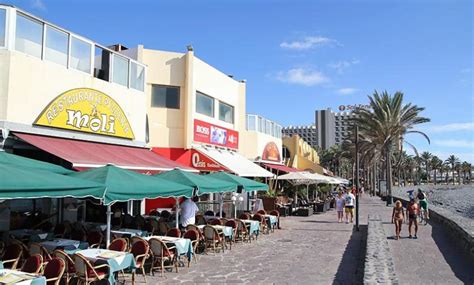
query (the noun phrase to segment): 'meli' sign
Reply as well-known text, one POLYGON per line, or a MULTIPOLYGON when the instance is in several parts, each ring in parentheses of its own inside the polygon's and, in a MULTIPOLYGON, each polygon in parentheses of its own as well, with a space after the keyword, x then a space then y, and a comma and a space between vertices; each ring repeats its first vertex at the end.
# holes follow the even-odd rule
POLYGON ((97 90, 86 88, 79 88, 67 91, 55 98, 43 111, 33 124, 35 125, 65 129, 123 138, 134 139, 134 135, 130 125, 123 111, 116 101, 107 95, 97 90))

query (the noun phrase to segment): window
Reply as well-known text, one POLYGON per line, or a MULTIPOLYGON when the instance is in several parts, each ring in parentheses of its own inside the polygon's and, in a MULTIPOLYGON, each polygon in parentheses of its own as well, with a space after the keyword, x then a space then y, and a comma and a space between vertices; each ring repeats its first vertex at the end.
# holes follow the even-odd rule
POLYGON ((107 81, 109 81, 110 59, 110 57, 111 53, 107 50, 103 48, 97 46, 95 47, 94 58, 94 77, 107 81))
POLYGON ((88 43, 80 39, 71 36, 71 52, 70 67, 90 74, 91 66, 91 44, 88 43))
POLYGON ((267 120, 265 120, 265 133, 269 135, 271 135, 271 122, 267 120))
POLYGON ((113 54, 113 72, 112 76, 113 78, 113 82, 128 87, 129 69, 129 60, 116 54, 113 54))
POLYGON ((247 130, 255 131, 257 128, 256 124, 257 124, 256 120, 256 116, 250 115, 248 115, 247 118, 247 130))
POLYGON ((50 26, 46 26, 45 52, 45 59, 59 64, 67 67, 68 53, 68 34, 50 26))
POLYGON ((16 50, 36 57, 41 58, 42 54, 43 30, 43 24, 26 16, 17 13, 16 27, 15 48, 16 50))
POLYGON ((137 90, 142 91, 144 91, 144 84, 145 68, 142 66, 134 62, 131 62, 131 70, 130 87, 137 90))
POLYGON ((6 45, 6 41, 5 37, 6 33, 6 10, 4 9, 0 9, 0 47, 4 47, 6 45))
POLYGON ((262 133, 265 133, 265 125, 264 118, 260 117, 258 117, 258 131, 262 133))
POLYGON ((196 92, 196 112, 202 114, 212 117, 214 117, 214 99, 202 93, 198 92, 196 92))
POLYGON ((175 109, 180 109, 180 88, 178 87, 152 85, 151 107, 161 107, 175 109))
POLYGON ((219 102, 219 119, 225 122, 233 124, 234 122, 234 107, 225 103, 221 102, 219 102))

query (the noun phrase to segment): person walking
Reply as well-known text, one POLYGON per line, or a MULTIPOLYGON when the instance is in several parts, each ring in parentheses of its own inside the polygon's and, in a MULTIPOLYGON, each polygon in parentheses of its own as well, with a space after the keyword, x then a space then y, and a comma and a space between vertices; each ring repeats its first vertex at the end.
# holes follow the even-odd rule
POLYGON ((402 224, 404 220, 404 213, 402 203, 398 199, 395 203, 395 205, 392 212, 392 223, 396 224, 395 225, 395 238, 397 241, 400 237, 401 230, 402 228, 402 224))
POLYGON ((343 197, 342 198, 342 193, 343 192, 339 191, 335 201, 337 214, 339 224, 340 223, 344 222, 343 221, 344 205, 345 201, 343 197))
POLYGON ((423 215, 425 216, 423 218, 425 222, 425 226, 427 223, 428 218, 429 220, 428 204, 427 197, 426 193, 425 193, 420 189, 418 189, 418 193, 417 196, 420 206, 424 211, 423 215))
POLYGON ((350 223, 354 222, 353 221, 353 217, 355 198, 354 194, 353 194, 348 190, 346 190, 346 193, 344 197, 344 202, 346 217, 346 224, 349 223, 349 215, 350 217, 350 223))
POLYGON ((415 230, 413 239, 417 239, 418 223, 419 208, 418 204, 415 203, 415 199, 410 199, 410 201, 407 207, 406 211, 408 218, 409 226, 408 230, 409 234, 409 238, 412 238, 412 225, 414 225, 414 230, 415 230))

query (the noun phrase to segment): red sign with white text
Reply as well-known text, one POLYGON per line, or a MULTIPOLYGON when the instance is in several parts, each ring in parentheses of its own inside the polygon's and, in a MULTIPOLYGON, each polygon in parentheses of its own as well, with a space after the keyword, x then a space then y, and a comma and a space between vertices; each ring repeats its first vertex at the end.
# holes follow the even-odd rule
POLYGON ((238 149, 238 141, 239 133, 236 131, 221 127, 202 121, 195 119, 194 122, 194 141, 199 142, 221 146, 236 149, 238 149))
POLYGON ((199 170, 210 171, 214 171, 227 170, 227 169, 223 167, 223 166, 204 155, 199 152, 195 150, 192 150, 191 155, 191 166, 199 170))

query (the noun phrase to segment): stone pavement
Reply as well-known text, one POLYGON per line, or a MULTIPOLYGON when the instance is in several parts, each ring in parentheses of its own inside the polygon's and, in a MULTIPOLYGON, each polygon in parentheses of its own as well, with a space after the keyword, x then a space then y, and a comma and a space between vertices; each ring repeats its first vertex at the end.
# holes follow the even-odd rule
MULTIPOLYGON (((397 241, 392 239, 394 228, 390 222, 391 208, 386 206, 379 198, 364 197, 361 201, 360 210, 360 231, 353 231, 353 224, 337 224, 335 210, 322 214, 306 217, 285 217, 281 219, 282 229, 268 235, 263 235, 250 243, 239 244, 222 254, 200 254, 198 263, 192 262, 190 267, 179 267, 179 273, 167 272, 161 278, 157 272, 154 277, 147 275, 148 284, 354 284, 361 284, 363 279, 367 222, 368 213, 379 214, 382 220, 400 284, 473 284, 474 263, 453 244, 443 230, 435 225, 421 226, 417 240, 403 238, 397 241)), ((402 238, 407 236, 407 226, 403 225, 402 238)), ((144 284, 143 277, 137 275, 137 284, 144 284)))

